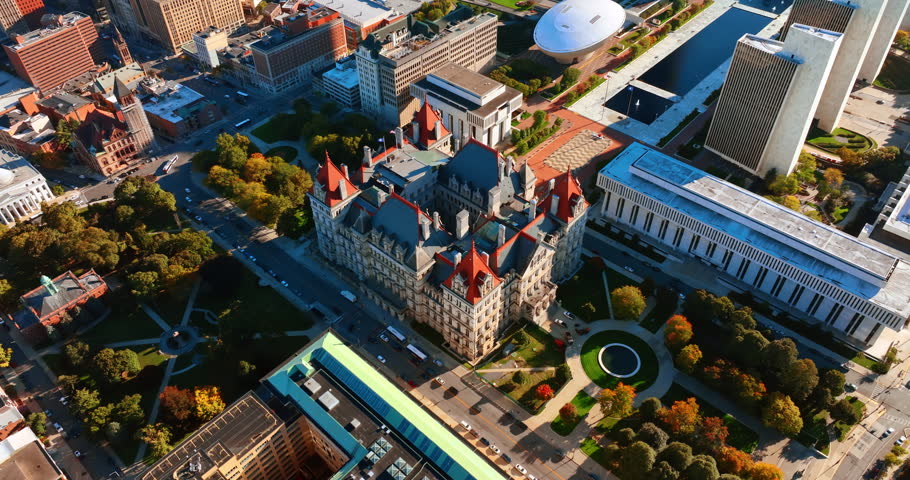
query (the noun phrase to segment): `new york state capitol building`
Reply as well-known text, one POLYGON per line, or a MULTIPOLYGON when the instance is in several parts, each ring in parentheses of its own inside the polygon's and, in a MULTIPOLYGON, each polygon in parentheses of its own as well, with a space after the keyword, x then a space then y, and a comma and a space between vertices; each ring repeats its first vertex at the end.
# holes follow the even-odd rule
POLYGON ((512 160, 473 139, 462 145, 442 125, 437 114, 425 102, 407 136, 396 128, 396 146, 374 156, 367 147, 362 167, 356 173, 335 165, 328 157, 318 172, 310 197, 320 251, 327 259, 351 272, 373 300, 399 318, 425 323, 441 333, 451 350, 474 362, 495 349, 496 340, 510 323, 521 318, 540 323, 556 295, 556 283, 570 276, 579 265, 588 206, 577 180, 568 172, 540 185, 533 171, 526 164, 517 169, 512 160))

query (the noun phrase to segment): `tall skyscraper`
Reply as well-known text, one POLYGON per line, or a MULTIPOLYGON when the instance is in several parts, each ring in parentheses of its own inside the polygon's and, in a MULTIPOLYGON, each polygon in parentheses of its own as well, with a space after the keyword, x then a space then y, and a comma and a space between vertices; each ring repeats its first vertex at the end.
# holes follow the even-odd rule
POLYGON ((400 126, 410 121, 418 107, 418 101, 410 96, 409 85, 450 62, 474 71, 478 70, 494 58, 496 49, 498 17, 489 13, 471 17, 471 10, 459 8, 450 13, 447 17, 462 21, 450 23, 448 27, 439 30, 438 34, 422 33, 410 17, 406 21, 401 21, 375 31, 362 42, 356 52, 362 109, 369 114, 377 117, 385 123, 400 126))
MULTIPOLYGON (((818 127, 829 132, 837 128, 845 105, 875 37, 880 41, 885 40, 889 46, 896 31, 896 23, 887 38, 878 38, 877 33, 882 15, 889 0, 795 0, 782 35, 783 41, 791 33, 790 26, 794 24, 801 24, 844 34, 830 75, 825 85, 815 116, 818 120, 818 127)), ((881 55, 879 62, 883 62, 888 50, 875 48, 876 55, 881 55)), ((906 4, 908 0, 893 0, 906 4)))
POLYGON ((192 41, 193 34, 212 26, 226 30, 230 35, 245 23, 240 0, 136 0, 137 8, 133 8, 134 11, 139 10, 140 15, 136 19, 140 29, 159 40, 162 46, 174 52, 178 52, 183 44, 192 41))
POLYGON ((46 15, 43 21, 47 27, 20 35, 14 35, 10 44, 3 46, 18 75, 42 91, 57 87, 71 79, 93 70, 101 53, 97 32, 90 17, 78 12, 71 12, 64 15, 46 15))
POLYGON ((841 34, 794 23, 790 28, 785 43, 750 35, 743 36, 737 43, 705 144, 707 149, 751 172, 762 176, 773 169, 779 174, 788 174, 794 167, 822 94, 822 89, 829 77, 841 40, 841 34))
POLYGON ((888 0, 878 27, 875 33, 859 72, 858 79, 871 84, 878 75, 889 52, 895 35, 907 13, 910 3, 906 0, 888 0))
POLYGON ((122 114, 123 120, 128 127, 128 131, 134 137, 134 144, 137 152, 143 152, 153 143, 153 133, 141 103, 129 88, 118 77, 115 81, 114 93, 118 103, 118 109, 122 114))

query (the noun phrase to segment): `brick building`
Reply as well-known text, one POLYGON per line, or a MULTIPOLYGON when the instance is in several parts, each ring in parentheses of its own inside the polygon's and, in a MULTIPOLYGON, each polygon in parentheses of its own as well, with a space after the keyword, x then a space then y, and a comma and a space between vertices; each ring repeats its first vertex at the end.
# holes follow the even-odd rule
POLYGON ((40 278, 41 286, 23 295, 20 299, 23 308, 17 312, 13 314, 13 322, 23 335, 33 341, 39 341, 47 337, 47 326, 53 326, 59 324, 64 314, 70 312, 74 307, 84 305, 93 298, 98 299, 109 290, 105 280, 92 269, 79 277, 69 271, 62 274, 52 280, 45 275, 40 278))
POLYGON ((182 45, 191 41, 193 34, 212 26, 233 33, 245 24, 240 0, 135 0, 141 14, 136 17, 138 29, 155 39, 165 48, 178 53, 182 45))

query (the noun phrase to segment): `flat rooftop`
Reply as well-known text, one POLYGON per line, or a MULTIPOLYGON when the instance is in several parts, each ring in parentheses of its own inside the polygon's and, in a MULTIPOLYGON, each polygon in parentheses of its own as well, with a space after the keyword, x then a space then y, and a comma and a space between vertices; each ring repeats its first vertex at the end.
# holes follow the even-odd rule
POLYGON ((901 180, 899 188, 904 188, 903 193, 900 195, 894 208, 883 225, 884 230, 890 233, 901 237, 910 240, 910 188, 907 187, 910 185, 910 169, 908 169, 901 180))
MULTIPOLYGON (((356 427, 350 430, 351 414, 356 415, 361 424, 368 419, 388 427, 389 432, 379 437, 397 441, 384 455, 396 460, 399 456, 416 471, 423 461, 422 474, 406 477, 446 480, 490 480, 503 479, 502 474, 447 428, 382 375, 329 330, 311 343, 288 361, 269 374, 263 381, 275 391, 293 401, 352 458, 341 473, 344 477, 366 462, 376 464, 371 457, 376 455, 374 444, 377 439, 372 423, 365 428, 356 427), (335 399, 322 397, 333 382, 336 388, 330 392, 335 399), (312 390, 310 380, 321 386, 316 392, 312 390), (409 453, 414 464, 409 463, 404 453, 409 453), (352 412, 346 401, 355 407, 352 412)), ((378 476, 387 470, 373 472, 378 476)), ((360 474, 366 479, 370 475, 360 474)))
POLYGON ((910 266, 892 255, 831 227, 812 220, 801 214, 638 143, 633 143, 601 170, 599 174, 609 177, 718 230, 733 236, 771 255, 895 312, 910 312, 910 266), (872 282, 871 278, 879 279, 878 285, 872 282))
POLYGON ((331 81, 346 89, 350 89, 358 85, 359 85, 359 77, 355 62, 351 61, 348 61, 344 63, 336 63, 335 67, 323 73, 323 79, 331 81))
POLYGON ((56 480, 61 478, 62 473, 36 439, 23 447, 16 450, 8 457, 0 463, 0 479, 31 480, 56 480))
POLYGON ((75 26, 75 22, 87 16, 79 12, 70 12, 58 16, 61 17, 61 25, 56 24, 31 31, 21 35, 12 35, 13 44, 7 44, 11 49, 16 50, 24 48, 42 39, 53 35, 61 31, 75 26))
POLYGON ((390 0, 386 1, 378 0, 317 0, 316 5, 323 6, 338 12, 346 23, 361 28, 365 26, 371 26, 383 20, 392 20, 396 18, 413 12, 419 9, 423 2, 419 0, 390 0))
POLYGON ((269 433, 284 422, 252 392, 248 392, 213 419, 187 438, 140 476, 140 480, 170 480, 178 477, 184 480, 197 480, 215 465, 219 465, 232 456, 242 456, 259 442, 256 440, 269 433), (190 462, 202 464, 202 468, 196 476, 187 467, 190 462))
POLYGON ((173 123, 179 123, 183 118, 176 111, 180 109, 204 99, 204 95, 182 84, 174 84, 165 94, 158 96, 153 96, 143 102, 143 109, 148 112, 173 123))
POLYGON ((436 77, 469 93, 482 97, 491 93, 503 86, 503 84, 483 75, 461 66, 454 63, 448 63, 432 73, 428 76, 436 77))

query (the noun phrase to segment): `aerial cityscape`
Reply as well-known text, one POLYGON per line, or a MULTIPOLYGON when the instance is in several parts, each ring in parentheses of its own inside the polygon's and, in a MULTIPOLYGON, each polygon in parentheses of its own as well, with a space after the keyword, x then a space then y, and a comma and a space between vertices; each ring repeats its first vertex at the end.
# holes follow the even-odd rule
POLYGON ((910 22, 908 0, 0 0, 0 480, 910 480, 910 22))

